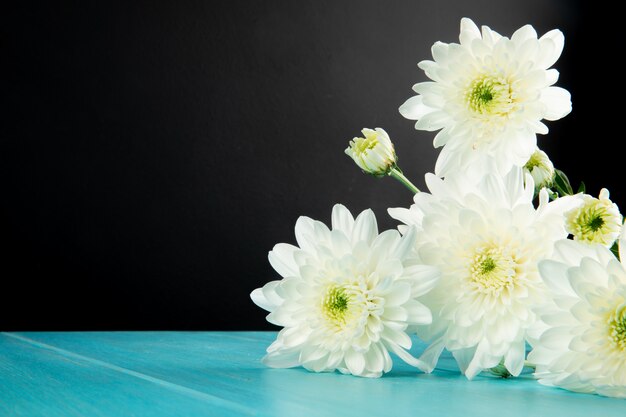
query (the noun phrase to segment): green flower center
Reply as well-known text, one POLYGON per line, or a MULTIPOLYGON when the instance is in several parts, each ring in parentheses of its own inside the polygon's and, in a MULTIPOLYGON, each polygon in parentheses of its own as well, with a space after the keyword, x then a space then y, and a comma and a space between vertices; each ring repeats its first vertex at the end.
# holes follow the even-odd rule
POLYGON ((542 165, 543 162, 541 156, 538 152, 534 152, 529 159, 525 165, 525 168, 531 171, 535 168, 542 165))
POLYGON ((516 273, 516 263, 513 257, 497 246, 487 246, 476 250, 470 264, 470 284, 477 290, 483 293, 498 294, 505 288, 513 284, 516 273))
POLYGON ((480 274, 483 275, 487 274, 493 271, 497 267, 496 263, 493 259, 488 257, 482 261, 479 268, 480 268, 480 274))
POLYGON ((347 313, 349 308, 350 296, 346 292, 345 288, 337 286, 330 286, 327 290, 322 300, 322 310, 323 314, 328 320, 338 324, 345 323, 347 313))
POLYGON ((476 114, 485 115, 495 115, 493 114, 506 115, 511 111, 513 104, 512 93, 509 83, 501 77, 482 76, 472 81, 465 93, 465 100, 469 109, 476 114))
POLYGON ((609 321, 609 336, 610 340, 614 343, 615 347, 623 351, 626 351, 626 302, 617 308, 614 314, 610 316, 609 321))
POLYGON ((596 198, 585 203, 584 205, 567 216, 567 226, 568 232, 572 234, 576 240, 588 242, 604 243, 606 239, 605 235, 610 233, 610 226, 606 223, 610 216, 605 207, 596 198))
POLYGON ((597 215, 589 220, 588 225, 587 225, 591 230, 595 232, 599 230, 604 224, 605 222, 603 218, 599 215, 597 215))

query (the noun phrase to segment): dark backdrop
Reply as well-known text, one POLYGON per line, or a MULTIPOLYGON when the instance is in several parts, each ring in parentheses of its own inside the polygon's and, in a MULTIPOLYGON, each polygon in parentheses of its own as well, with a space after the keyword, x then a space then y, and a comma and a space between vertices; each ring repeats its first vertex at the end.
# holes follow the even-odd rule
POLYGON ((249 300, 249 291, 276 277, 265 256, 276 242, 293 242, 293 224, 300 214, 328 221, 333 203, 342 202, 355 212, 372 206, 382 228, 395 227, 385 208, 411 204, 410 194, 391 179, 376 180, 360 173, 342 151, 363 126, 384 127, 393 137, 406 174, 423 187, 423 174, 433 169, 437 151, 432 148, 433 133, 414 131, 412 122, 402 118, 396 108, 412 94, 411 85, 426 78, 415 63, 430 58, 430 45, 437 40, 456 41, 460 17, 467 16, 508 36, 518 27, 530 22, 541 33, 556 27, 566 32, 566 48, 556 67, 562 72, 559 84, 573 92, 574 112, 562 121, 548 123, 552 132, 539 143, 575 182, 584 178, 593 194, 602 186, 610 187, 617 202, 626 208, 626 187, 621 174, 622 109, 609 106, 608 97, 623 96, 623 70, 611 62, 613 54, 622 52, 623 33, 616 16, 596 1, 590 11, 571 1, 314 1, 134 2, 50 2, 3 12, 1 31, 4 70, 2 96, 5 105, 2 140, 2 238, 4 242, 0 298, 0 329, 267 329, 262 311, 249 300))

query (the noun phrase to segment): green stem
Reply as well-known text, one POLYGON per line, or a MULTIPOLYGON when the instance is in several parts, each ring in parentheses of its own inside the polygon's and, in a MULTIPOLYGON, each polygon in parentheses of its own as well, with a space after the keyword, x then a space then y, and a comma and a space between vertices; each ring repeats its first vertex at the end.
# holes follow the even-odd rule
POLYGON ((504 365, 504 364, 505 363, 501 362, 497 366, 489 369, 487 370, 492 373, 492 374, 505 379, 510 377, 511 375, 504 365))
POLYGON ((394 178, 400 182, 413 193, 416 194, 420 192, 420 190, 405 177, 401 170, 397 167, 393 167, 389 172, 388 176, 389 175, 394 178))
MULTIPOLYGON (((490 372, 494 375, 498 376, 502 378, 508 378, 512 376, 506 368, 503 361, 501 361, 497 366, 489 369, 487 370, 490 372)), ((524 361, 524 367, 527 367, 533 369, 533 372, 536 368, 536 365, 528 361, 524 361)))

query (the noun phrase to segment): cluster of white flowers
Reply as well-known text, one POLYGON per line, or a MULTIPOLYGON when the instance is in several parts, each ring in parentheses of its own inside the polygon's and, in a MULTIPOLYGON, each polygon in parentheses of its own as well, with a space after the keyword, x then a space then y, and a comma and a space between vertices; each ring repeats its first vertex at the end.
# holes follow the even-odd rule
POLYGON ((601 189, 598 199, 585 193, 583 184, 575 194, 565 174, 555 168, 546 153, 538 148, 536 135, 549 132, 542 120, 557 120, 571 112, 570 94, 555 84, 559 73, 551 68, 563 50, 564 35, 556 29, 539 38, 532 26, 523 26, 508 39, 485 26, 480 30, 469 18, 461 19, 460 43, 434 43, 432 50, 433 60, 419 62, 429 80, 412 87, 417 94, 400 106, 400 114, 417 121, 416 129, 438 132, 433 145, 442 148, 433 173, 425 176, 428 192, 420 192, 401 172, 390 136, 382 129, 362 129, 363 137, 353 139, 345 151, 366 174, 395 177, 415 194, 411 207, 388 209, 390 216, 402 223, 394 230, 379 233, 373 213, 366 209, 355 220, 346 208, 337 204, 332 211, 332 228, 302 216, 295 226, 297 245, 279 244, 269 254, 270 263, 283 278, 251 292, 252 301, 270 312, 266 320, 283 328, 263 359, 271 367, 301 366, 313 371, 334 371, 375 378, 392 369, 390 353, 425 372, 433 372, 444 348, 454 356, 462 373, 470 380, 483 370, 518 376, 525 366, 532 366, 540 383, 574 391, 626 398, 626 230, 618 207, 609 198, 609 190, 601 189), (417 359, 410 353, 412 333, 430 345, 417 359))

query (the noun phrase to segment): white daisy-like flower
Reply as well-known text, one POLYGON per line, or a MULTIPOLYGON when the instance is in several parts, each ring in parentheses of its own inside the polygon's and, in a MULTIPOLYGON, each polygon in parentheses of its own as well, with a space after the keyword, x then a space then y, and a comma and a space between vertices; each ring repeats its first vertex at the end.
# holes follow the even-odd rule
MULTIPOLYGON (((537 323, 538 338, 533 343, 533 349, 528 358, 536 367, 535 375, 542 384, 585 393, 595 393, 606 396, 626 398, 626 266, 618 261, 608 249, 601 245, 586 245, 572 240, 564 240, 557 243, 552 259, 542 261, 539 266, 541 274, 550 291, 551 297, 550 303, 537 310, 541 320, 537 323)), ((626 255, 626 248, 620 247, 621 252, 626 255)))
POLYGON ((564 43, 564 35, 558 30, 552 30, 539 39, 531 25, 522 26, 509 40, 484 25, 481 32, 470 19, 464 17, 461 21, 460 44, 436 42, 432 47, 433 61, 422 61, 418 65, 432 81, 415 84, 413 89, 418 95, 407 100, 399 109, 401 114, 408 119, 417 120, 416 129, 431 131, 441 130, 434 139, 435 148, 444 146, 437 161, 435 172, 439 177, 469 167, 481 170, 485 158, 492 158, 497 162, 499 171, 506 174, 512 166, 523 166, 536 148, 536 134, 546 134, 549 130, 540 120, 557 120, 571 112, 570 94, 564 89, 552 86, 558 79, 558 71, 550 68, 560 56, 564 43))
POLYGON ((337 370, 359 376, 378 377, 392 368, 392 362, 388 352, 393 352, 404 360, 417 364, 422 363, 407 352, 411 345, 411 340, 406 331, 408 326, 431 323, 431 312, 417 298, 428 292, 435 284, 439 276, 437 268, 417 264, 413 254, 415 229, 401 236, 395 229, 378 234, 376 218, 371 210, 364 211, 355 219, 343 205, 335 205, 332 214, 332 231, 322 223, 303 216, 296 222, 295 231, 298 247, 287 244, 277 244, 269 255, 269 261, 282 278, 252 292, 251 297, 256 304, 270 312, 266 320, 283 328, 276 339, 268 348, 263 362, 269 366, 282 368, 302 365, 309 370, 319 372, 337 370))
POLYGON ((386 132, 381 128, 372 129, 362 128, 363 137, 355 137, 349 143, 349 147, 345 149, 345 153, 352 158, 357 165, 365 172, 377 176, 382 176, 388 174, 391 169, 395 166, 397 159, 394 146, 386 132))
MULTIPOLYGON (((430 193, 418 193, 410 209, 398 208, 388 210, 392 217, 418 229, 416 248, 421 261, 441 269, 442 277, 435 289, 424 298, 424 303, 434 312, 432 325, 418 327, 417 334, 424 340, 431 343, 420 359, 426 364, 425 372, 432 371, 443 349, 451 350, 462 372, 470 379, 483 370, 497 366, 502 360, 507 370, 513 375, 519 375, 523 367, 525 356, 525 344, 527 329, 537 320, 532 307, 544 302, 545 287, 539 275, 537 263, 552 253, 554 242, 567 236, 564 226, 563 212, 578 204, 580 200, 566 196, 550 203, 546 189, 539 192, 540 203, 537 209, 533 206, 534 183, 531 175, 524 177, 520 168, 515 168, 505 177, 489 174, 478 180, 467 175, 441 179, 431 174, 425 176, 430 193)), ((402 232, 408 226, 400 226, 402 232)))
POLYGON ((547 154, 541 150, 537 148, 531 156, 524 166, 524 170, 530 174, 533 178, 536 192, 542 188, 552 186, 555 176, 555 170, 553 165, 547 154))
POLYGON ((601 189, 598 199, 584 193, 581 197, 583 200, 584 204, 566 214, 568 232, 573 235, 575 240, 585 243, 598 243, 610 248, 619 236, 621 231, 623 218, 616 204, 611 201, 608 189, 601 189))

